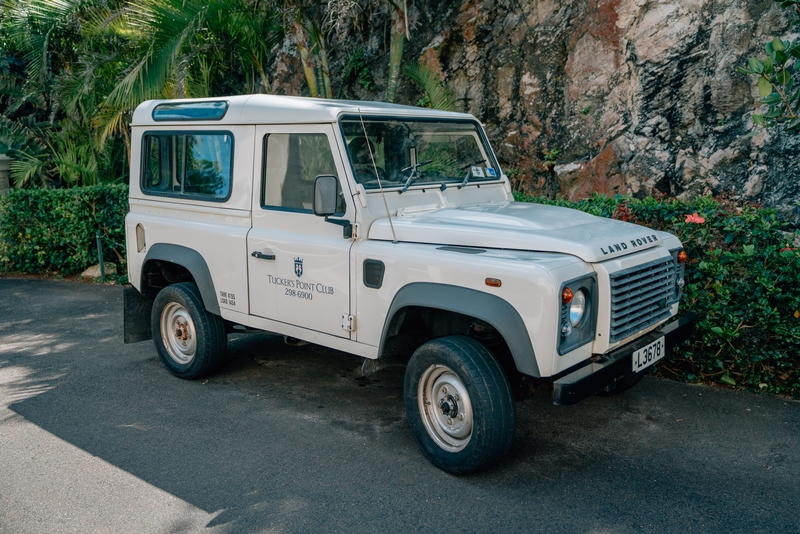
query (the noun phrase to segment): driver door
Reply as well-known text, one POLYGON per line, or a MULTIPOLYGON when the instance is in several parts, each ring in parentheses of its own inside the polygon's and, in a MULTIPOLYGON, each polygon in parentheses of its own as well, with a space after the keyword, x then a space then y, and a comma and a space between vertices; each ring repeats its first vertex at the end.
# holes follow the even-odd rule
POLYGON ((256 185, 252 211, 252 228, 248 235, 248 266, 250 314, 349 339, 351 334, 343 325, 343 316, 350 315, 350 252, 353 242, 343 236, 342 227, 314 215, 312 210, 314 178, 320 175, 333 175, 339 178, 339 208, 335 218, 355 219, 355 213, 350 192, 341 190, 348 187, 340 152, 336 146, 333 125, 259 126, 255 130, 259 155, 256 159, 256 176, 260 176, 260 183, 256 185))

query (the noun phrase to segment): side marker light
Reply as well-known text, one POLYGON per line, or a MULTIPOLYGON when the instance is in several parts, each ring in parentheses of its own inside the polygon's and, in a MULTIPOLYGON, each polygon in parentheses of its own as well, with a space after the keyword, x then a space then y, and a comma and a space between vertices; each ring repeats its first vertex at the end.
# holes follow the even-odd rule
POLYGON ((501 287, 502 283, 500 279, 492 278, 486 278, 484 283, 488 286, 493 287, 501 287))

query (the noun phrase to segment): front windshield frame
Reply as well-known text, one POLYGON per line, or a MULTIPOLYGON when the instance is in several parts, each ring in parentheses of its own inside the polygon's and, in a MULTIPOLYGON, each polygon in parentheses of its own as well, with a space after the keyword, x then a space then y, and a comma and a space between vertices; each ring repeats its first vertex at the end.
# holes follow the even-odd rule
MULTIPOLYGON (((502 172, 483 129, 477 120, 465 118, 427 117, 387 115, 363 115, 363 121, 366 128, 382 187, 388 189, 438 186, 443 189, 449 186, 461 186, 469 171, 468 184, 498 183, 502 181, 502 172), (437 145, 432 141, 438 136, 447 136, 456 140, 451 148, 449 142, 437 145), (390 153, 384 150, 387 146, 397 146, 402 143, 400 149, 390 153), (446 154, 431 156, 437 147, 446 154), (459 150, 464 154, 460 156, 446 153, 459 150), (455 170, 468 164, 472 164, 467 170, 455 170), (408 140, 402 138, 398 133, 407 132, 408 140), (413 176, 415 162, 420 164, 413 176), (429 160, 436 160, 426 165, 421 163, 429 160), (463 148, 455 147, 459 142, 463 148)), ((339 117, 339 126, 345 145, 345 153, 356 183, 361 184, 367 191, 380 189, 367 147, 363 140, 362 115, 345 114, 339 117), (355 148, 353 142, 360 138, 359 147, 355 148)))

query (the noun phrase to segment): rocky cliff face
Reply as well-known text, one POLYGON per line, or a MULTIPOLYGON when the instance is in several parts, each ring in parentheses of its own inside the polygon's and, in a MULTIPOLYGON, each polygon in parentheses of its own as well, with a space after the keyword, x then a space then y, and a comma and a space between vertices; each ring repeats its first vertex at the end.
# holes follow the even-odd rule
MULTIPOLYGON (((788 22, 772 0, 473 0, 432 3, 408 1, 411 36, 404 53, 404 62, 420 61, 437 70, 465 104, 465 109, 483 121, 504 167, 519 189, 532 194, 563 195, 574 200, 598 192, 690 196, 711 193, 749 200, 778 208, 789 221, 800 222, 800 157, 800 136, 768 133, 746 138, 757 93, 754 81, 734 71, 752 55, 762 55, 764 42, 774 34, 785 34, 788 22)), ((360 14, 362 21, 339 38, 351 49, 362 46, 379 90, 384 86, 389 25, 384 2, 374 2, 360 14), (362 33, 357 28, 370 28, 370 33, 362 33)), ((291 68, 291 47, 276 67, 281 92, 296 93, 303 90, 297 67, 291 68)), ((400 86, 401 102, 416 103, 419 90, 406 79, 400 86)), ((375 99, 383 96, 354 86, 353 97, 375 99)), ((342 70, 347 59, 342 53, 333 70, 342 70)))

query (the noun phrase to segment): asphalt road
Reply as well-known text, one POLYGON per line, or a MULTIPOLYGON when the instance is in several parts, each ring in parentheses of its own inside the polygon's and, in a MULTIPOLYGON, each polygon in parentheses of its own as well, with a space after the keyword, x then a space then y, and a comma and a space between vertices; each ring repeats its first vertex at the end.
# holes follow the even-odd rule
POLYGON ((158 361, 152 342, 122 344, 122 288, 53 281, 0 279, 0 533, 116 532, 560 532, 596 534, 640 532, 739 532, 800 533, 800 403, 742 392, 680 384, 648 377, 634 389, 614 398, 593 398, 573 407, 553 407, 545 390, 518 406, 518 429, 511 454, 491 471, 458 478, 438 470, 424 460, 407 430, 402 403, 403 368, 389 367, 363 380, 358 358, 313 346, 293 347, 266 333, 231 336, 228 360, 219 373, 207 380, 190 382, 172 377, 158 361))

